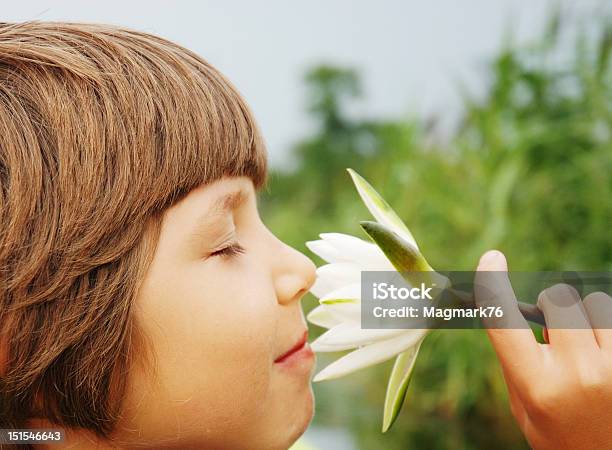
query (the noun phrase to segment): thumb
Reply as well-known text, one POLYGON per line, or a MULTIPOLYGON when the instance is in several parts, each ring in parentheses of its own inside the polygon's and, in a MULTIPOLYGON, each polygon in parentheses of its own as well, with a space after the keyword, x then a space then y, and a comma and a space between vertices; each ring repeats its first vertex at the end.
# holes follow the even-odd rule
POLYGON ((487 332, 503 368, 515 380, 528 379, 527 375, 536 364, 539 353, 537 342, 529 326, 519 310, 515 294, 508 276, 506 258, 500 251, 492 250, 485 253, 480 259, 475 277, 474 288, 475 305, 487 307, 491 306, 500 308, 503 313, 502 318, 494 317, 483 319, 483 323, 487 328, 487 332))
POLYGON ((489 328, 529 328, 527 323, 518 308, 516 297, 507 273, 507 262, 505 256, 499 250, 490 250, 483 255, 480 259, 475 276, 474 289, 474 296, 477 306, 488 307, 494 307, 502 310, 503 316, 486 318, 483 323, 489 328))
POLYGON ((480 271, 507 271, 507 262, 505 257, 503 253, 498 250, 490 250, 485 252, 480 259, 477 270, 480 271))

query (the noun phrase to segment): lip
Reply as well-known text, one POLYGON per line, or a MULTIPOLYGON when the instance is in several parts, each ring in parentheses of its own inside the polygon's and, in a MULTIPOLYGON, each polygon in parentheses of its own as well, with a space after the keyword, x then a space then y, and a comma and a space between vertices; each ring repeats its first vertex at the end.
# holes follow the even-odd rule
POLYGON ((287 364, 293 361, 304 358, 312 358, 314 354, 307 341, 309 331, 305 330, 295 344, 286 352, 277 358, 273 361, 277 364, 287 364))

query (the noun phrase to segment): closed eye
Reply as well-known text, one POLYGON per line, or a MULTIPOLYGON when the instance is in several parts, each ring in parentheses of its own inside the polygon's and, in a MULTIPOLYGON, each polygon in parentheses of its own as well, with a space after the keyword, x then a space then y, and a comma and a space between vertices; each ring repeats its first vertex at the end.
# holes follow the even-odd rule
POLYGON ((237 243, 233 243, 209 254, 212 256, 233 257, 245 252, 244 247, 237 243))

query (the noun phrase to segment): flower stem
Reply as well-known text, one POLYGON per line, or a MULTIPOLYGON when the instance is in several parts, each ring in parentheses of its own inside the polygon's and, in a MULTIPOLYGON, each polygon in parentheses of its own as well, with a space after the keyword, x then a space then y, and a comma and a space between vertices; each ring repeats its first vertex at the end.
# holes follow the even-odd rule
MULTIPOLYGON (((524 318, 528 321, 542 326, 546 326, 545 319, 543 313, 536 305, 523 302, 517 301, 518 308, 524 318)), ((471 308, 475 308, 476 304, 472 294, 466 292, 453 289, 449 289, 455 299, 457 299, 464 307, 471 308)))

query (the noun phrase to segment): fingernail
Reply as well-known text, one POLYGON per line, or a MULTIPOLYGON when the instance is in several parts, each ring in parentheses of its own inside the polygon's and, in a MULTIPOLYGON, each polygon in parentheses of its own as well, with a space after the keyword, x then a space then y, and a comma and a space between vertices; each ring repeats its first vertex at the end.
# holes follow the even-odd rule
POLYGON ((505 259, 504 255, 500 251, 496 250, 492 250, 485 253, 480 259, 478 267, 481 268, 499 268, 504 265, 505 259))

